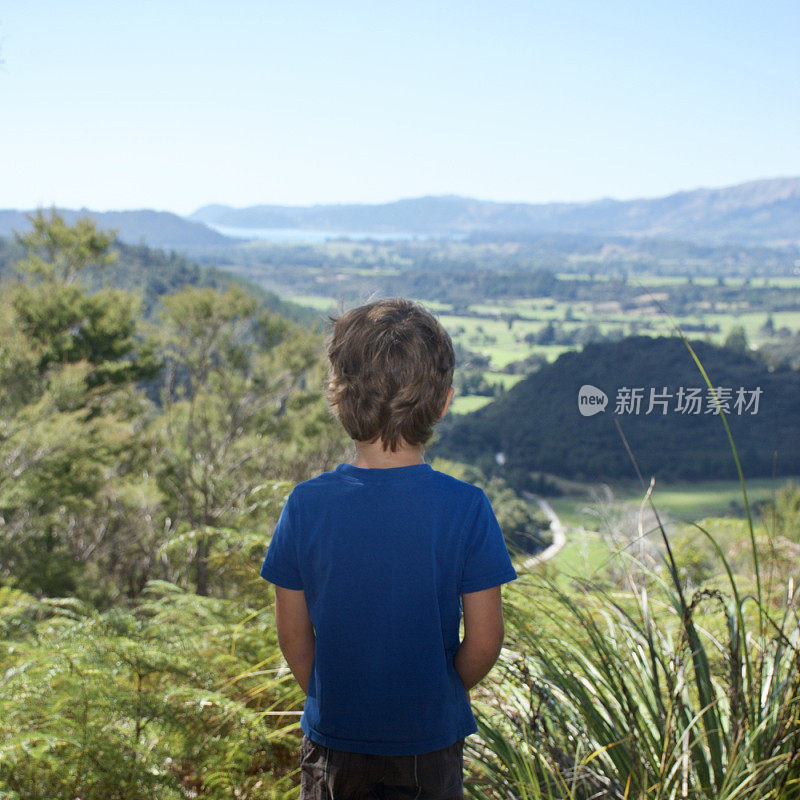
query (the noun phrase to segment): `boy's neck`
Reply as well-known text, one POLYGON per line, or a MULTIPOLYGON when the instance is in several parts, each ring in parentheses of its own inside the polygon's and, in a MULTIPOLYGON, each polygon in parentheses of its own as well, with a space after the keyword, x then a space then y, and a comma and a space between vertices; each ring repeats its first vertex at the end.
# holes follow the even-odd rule
POLYGON ((355 441, 356 454, 353 464, 358 467, 380 469, 418 465, 424 463, 424 446, 411 446, 401 442, 395 453, 388 449, 384 450, 381 441, 379 440, 374 443, 355 441))

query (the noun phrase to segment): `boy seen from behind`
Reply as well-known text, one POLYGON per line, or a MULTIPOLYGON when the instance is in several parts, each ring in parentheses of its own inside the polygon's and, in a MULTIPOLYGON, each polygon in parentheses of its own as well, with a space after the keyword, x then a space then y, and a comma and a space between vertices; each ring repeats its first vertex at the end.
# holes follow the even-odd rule
POLYGON ((429 798, 463 798, 463 745, 465 737, 477 731, 467 692, 486 675, 500 654, 504 633, 500 585, 517 577, 489 501, 482 489, 432 469, 424 460, 424 445, 451 402, 455 358, 451 339, 431 313, 405 299, 387 299, 349 310, 336 319, 328 342, 330 406, 356 445, 354 460, 296 486, 283 509, 259 574, 275 585, 275 616, 280 649, 306 697, 302 719, 301 798, 429 798), (464 640, 458 640, 463 608, 464 640))

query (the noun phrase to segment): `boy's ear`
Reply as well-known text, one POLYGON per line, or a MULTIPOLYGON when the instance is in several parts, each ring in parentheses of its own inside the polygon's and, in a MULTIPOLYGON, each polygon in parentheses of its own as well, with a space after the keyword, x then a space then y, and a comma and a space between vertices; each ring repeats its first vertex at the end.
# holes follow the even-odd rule
POLYGON ((454 395, 454 387, 451 386, 447 395, 442 411, 441 410, 440 418, 444 417, 447 412, 451 402, 454 395))

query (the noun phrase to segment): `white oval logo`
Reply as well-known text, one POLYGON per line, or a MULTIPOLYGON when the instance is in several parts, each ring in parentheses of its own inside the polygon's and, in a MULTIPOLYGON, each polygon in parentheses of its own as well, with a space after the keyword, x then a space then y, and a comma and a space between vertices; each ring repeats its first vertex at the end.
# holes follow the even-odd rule
POLYGON ((605 410, 608 400, 607 395, 601 390, 594 386, 589 384, 581 385, 578 395, 578 408, 581 415, 586 416, 592 416, 605 410))

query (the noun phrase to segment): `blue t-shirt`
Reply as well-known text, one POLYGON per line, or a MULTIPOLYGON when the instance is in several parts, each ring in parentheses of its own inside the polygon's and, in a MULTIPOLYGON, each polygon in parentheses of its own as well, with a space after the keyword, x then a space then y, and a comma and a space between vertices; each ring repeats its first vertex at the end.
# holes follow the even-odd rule
POLYGON ((452 661, 460 642, 461 594, 483 590, 517 578, 487 495, 480 488, 432 469, 428 464, 373 470, 342 463, 336 469, 297 485, 284 506, 259 575, 286 589, 303 590, 316 638, 314 661, 301 726, 308 738, 333 749, 389 755, 419 754, 444 748, 477 730, 467 694, 452 661))

